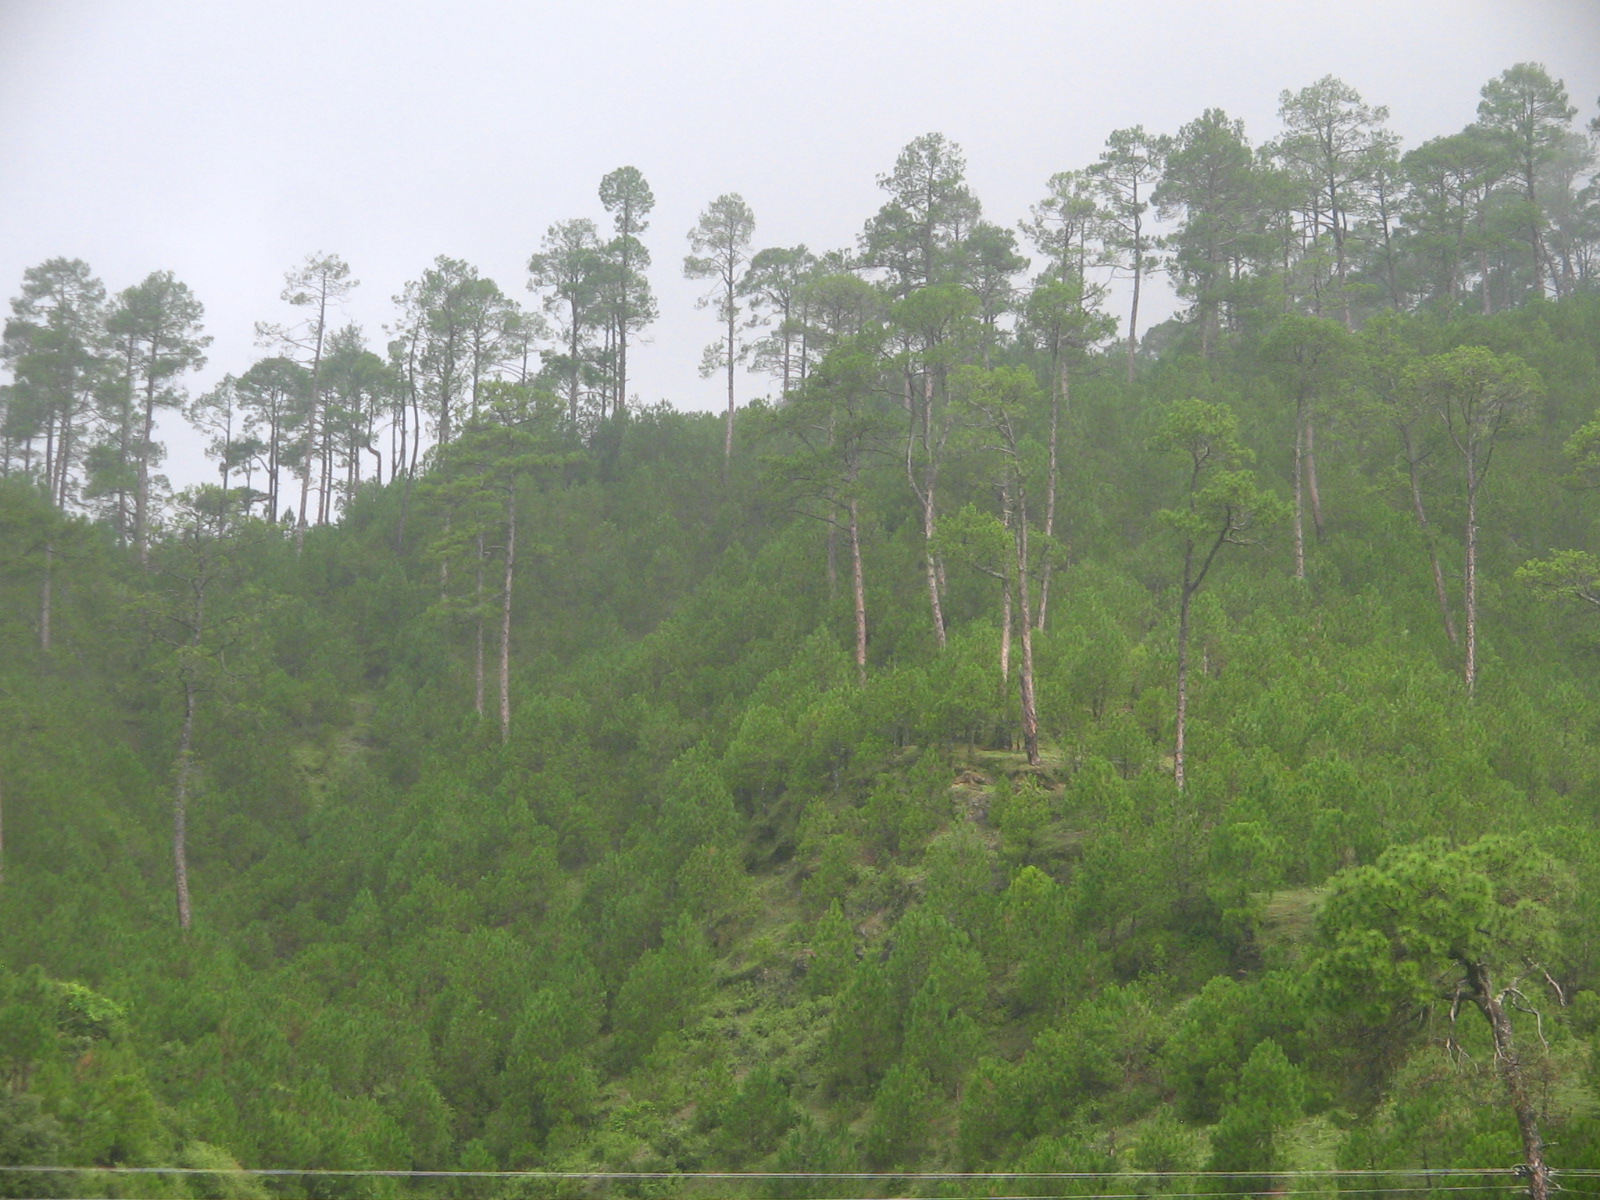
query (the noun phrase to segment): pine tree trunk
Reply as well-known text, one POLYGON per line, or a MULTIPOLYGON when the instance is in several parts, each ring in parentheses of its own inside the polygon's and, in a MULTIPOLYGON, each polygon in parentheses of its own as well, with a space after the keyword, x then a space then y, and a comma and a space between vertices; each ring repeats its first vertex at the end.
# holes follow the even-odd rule
POLYGON ((1296 405, 1294 448, 1292 470, 1293 512, 1294 578, 1302 580, 1306 579, 1304 525, 1304 402, 1302 398, 1296 405))
POLYGON ((1514 1044, 1512 1026, 1505 1012, 1501 998, 1493 990, 1487 966, 1479 961, 1466 964, 1474 1002, 1489 1023, 1495 1047, 1495 1066, 1505 1086, 1515 1117, 1523 1147, 1525 1176, 1527 1180, 1529 1200, 1548 1200, 1550 1185, 1550 1171, 1543 1154, 1544 1146, 1538 1127, 1536 1115, 1514 1044))
POLYGON ((516 508, 514 487, 507 503, 507 531, 502 598, 500 652, 500 720, 502 745, 508 741, 511 714, 510 699, 510 645, 516 538, 516 508))
POLYGON ((925 564, 930 598, 930 604, 937 645, 942 649, 947 643, 941 596, 943 582, 941 565, 935 550, 935 538, 937 514, 935 494, 938 470, 933 439, 933 406, 934 384, 932 374, 927 372, 924 379, 921 418, 924 445, 929 460, 924 466, 922 483, 918 484, 912 462, 913 440, 908 440, 906 470, 922 507, 925 564))
POLYGON ((480 718, 484 716, 485 696, 485 656, 486 624, 484 606, 484 540, 480 531, 476 541, 477 551, 475 578, 475 606, 476 616, 474 670, 474 706, 476 715, 480 718))
POLYGON ((1353 322, 1349 299, 1348 278, 1348 266, 1345 242, 1345 213, 1340 203, 1340 191, 1336 182, 1330 179, 1328 183, 1327 194, 1329 201, 1328 216, 1335 248, 1335 274, 1338 281, 1342 320, 1346 330, 1353 331, 1353 322))
MULTIPOLYGON (((1064 359, 1053 386, 1048 453, 1048 480, 1044 531, 1047 538, 1053 538, 1059 480, 1059 461, 1058 454, 1060 409, 1067 402, 1070 386, 1069 370, 1064 359)), ((1048 555, 1041 573, 1040 595, 1036 627, 1041 633, 1045 628, 1052 572, 1052 556, 1048 555)))
POLYGON ((930 599, 931 613, 937 644, 942 650, 947 642, 940 592, 939 568, 934 548, 935 524, 936 520, 931 491, 923 505, 923 521, 925 568, 930 599))
POLYGON ((1316 468, 1314 414, 1308 405, 1305 423, 1305 468, 1307 492, 1315 535, 1319 543, 1325 541, 1325 533, 1316 468))
POLYGON ((197 690, 193 679, 184 679, 185 712, 181 730, 177 761, 173 813, 173 849, 177 913, 180 929, 186 932, 191 926, 192 918, 186 844, 187 836, 187 809, 192 761, 193 728, 197 703, 197 690))
MULTIPOLYGON (((70 412, 63 413, 57 460, 56 478, 52 492, 54 501, 59 508, 65 509, 67 502, 72 446, 70 412)), ((69 393, 69 410, 72 401, 69 393)))
POLYGON ((1417 467, 1417 461, 1412 442, 1410 429, 1402 429, 1403 446, 1407 461, 1409 482, 1413 511, 1419 528, 1423 533, 1426 540, 1436 595, 1447 637, 1452 645, 1458 644, 1458 635, 1450 606, 1441 563, 1425 511, 1417 467))
POLYGON ((735 401, 735 361, 736 331, 731 282, 727 301, 728 309, 726 357, 727 361, 727 403, 723 481, 727 482, 733 444, 735 401))
POLYGON ((320 387, 320 372, 326 326, 327 286, 325 278, 319 302, 314 353, 311 371, 306 432, 302 456, 303 472, 295 541, 297 555, 302 552, 307 524, 307 505, 314 456, 320 466, 321 456, 316 447, 317 423, 321 398, 320 387))
POLYGON ((568 412, 569 420, 575 427, 578 423, 581 376, 580 366, 581 358, 581 327, 579 313, 579 303, 576 293, 569 297, 569 330, 568 349, 569 367, 571 374, 568 386, 568 412))
POLYGON ((1530 218, 1530 238, 1535 278, 1534 285, 1534 297, 1541 299, 1545 298, 1547 282, 1545 256, 1545 245, 1540 224, 1540 212, 1536 195, 1536 183, 1531 164, 1524 175, 1525 192, 1530 218))
POLYGON ((148 565, 148 528, 150 457, 154 418, 154 379, 147 386, 135 505, 135 544, 141 566, 148 565))
POLYGON ((618 362, 616 388, 613 412, 619 418, 626 409, 627 351, 629 315, 628 294, 628 283, 631 272, 631 265, 628 260, 628 235, 623 232, 618 313, 618 362))
POLYGON ((1467 462, 1467 514, 1465 540, 1465 573, 1464 594, 1465 651, 1464 680, 1469 697, 1474 693, 1477 673, 1477 547, 1478 525, 1476 516, 1478 481, 1474 462, 1469 455, 1467 462))
POLYGON ((53 541, 47 541, 44 550, 44 570, 41 588, 39 632, 41 652, 48 654, 52 647, 53 583, 53 572, 54 556, 53 541))
POLYGON ((1018 624, 1021 643, 1021 660, 1019 664, 1019 685, 1021 716, 1025 750, 1029 764, 1037 767, 1040 763, 1037 710, 1035 697, 1032 646, 1032 629, 1028 572, 1029 566, 1028 523, 1025 499, 1019 494, 1014 534, 1016 554, 1016 573, 1020 620, 1018 624))
POLYGON ((1009 683, 1013 628, 1013 585, 1010 573, 1006 572, 1002 577, 1002 617, 1000 633, 999 664, 1003 687, 1009 683))
POLYGON ((1193 590, 1191 580, 1193 561, 1193 546, 1185 548, 1184 577, 1180 598, 1180 615, 1177 642, 1177 675, 1175 727, 1174 776, 1177 788, 1181 793, 1185 788, 1185 755, 1187 708, 1188 658, 1190 627, 1190 612, 1193 590))
MULTIPOLYGON (((830 521, 826 526, 825 545, 825 573, 830 603, 837 595, 838 576, 838 530, 836 524, 830 521)), ((829 498, 830 504, 833 498, 830 492, 829 498)))
POLYGON ((50 502, 55 503, 57 454, 56 449, 56 414, 52 407, 47 412, 45 426, 45 442, 43 468, 44 491, 50 502))
POLYGON ((858 507, 858 502, 853 496, 848 503, 850 544, 855 624, 855 657, 859 682, 864 686, 866 682, 867 642, 867 625, 864 588, 864 578, 860 545, 858 507))
POLYGON ((1137 327, 1142 271, 1142 263, 1136 261, 1133 277, 1133 287, 1126 355, 1127 359, 1127 381, 1130 386, 1136 381, 1137 327))

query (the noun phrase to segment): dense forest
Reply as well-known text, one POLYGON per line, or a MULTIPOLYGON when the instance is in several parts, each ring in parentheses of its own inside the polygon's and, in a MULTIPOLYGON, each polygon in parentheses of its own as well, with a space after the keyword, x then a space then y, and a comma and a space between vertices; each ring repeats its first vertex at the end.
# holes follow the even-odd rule
POLYGON ((1520 63, 1484 85, 1475 123, 1403 152, 1381 109, 1332 77, 1282 97, 1280 135, 1259 146, 1214 108, 1170 135, 1118 129, 1096 162, 1060 173, 1017 231, 985 220, 956 145, 934 133, 906 145, 852 248, 756 247, 751 209, 731 192, 706 206, 681 269, 707 286, 706 376, 727 381, 727 412, 688 413, 631 399, 626 354, 652 320, 649 184, 629 167, 600 184, 609 233, 589 217, 556 223, 529 260, 529 309, 464 263, 442 257, 403 292, 381 353, 336 317, 352 268, 320 252, 291 272, 260 361, 191 397, 207 344, 201 302, 167 271, 112 296, 84 262, 56 258, 26 272, 0 347, 0 782, 0 1196, 1098 1196, 1584 1192, 1600 1170, 1600 470, 1600 133, 1540 66, 1520 63), (206 431, 219 481, 173 493, 161 474, 163 411, 206 431), (1182 311, 1146 331, 1139 298, 1167 279, 1182 311), (736 395, 746 363, 772 376, 766 400, 736 395))

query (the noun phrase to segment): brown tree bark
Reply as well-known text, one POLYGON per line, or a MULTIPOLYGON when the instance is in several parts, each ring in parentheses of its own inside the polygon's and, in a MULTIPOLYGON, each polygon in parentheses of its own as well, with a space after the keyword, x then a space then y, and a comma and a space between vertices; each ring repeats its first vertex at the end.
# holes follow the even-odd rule
POLYGON ((1002 578, 1002 615, 1000 637, 999 666, 1003 685, 1008 685, 1009 679, 1013 630, 1013 587, 1008 571, 1002 578))
POLYGON ((867 626, 864 587, 864 581, 859 532, 858 502, 853 495, 848 503, 849 533, 852 573, 852 583, 855 623, 855 658, 859 683, 864 686, 866 682, 867 642, 867 626))
POLYGON ((140 463, 136 489, 134 521, 136 549, 141 566, 147 565, 149 560, 148 541, 148 525, 150 475, 149 461, 154 422, 155 392, 155 380, 153 376, 147 380, 141 437, 140 463))
POLYGON ((484 567, 485 549, 483 535, 479 532, 476 543, 477 551, 475 577, 475 617, 474 692, 474 706, 476 715, 482 719, 485 709, 485 658, 486 624, 484 605, 484 567))
POLYGON ((1019 619, 1018 624, 1021 646, 1021 660, 1019 664, 1019 692, 1024 745, 1029 764, 1037 767, 1040 763, 1037 710, 1035 697, 1032 646, 1032 624, 1030 611, 1028 525, 1025 497, 1021 496, 1019 487, 1017 518, 1014 531, 1019 619))
POLYGON ((296 555, 302 551, 307 523, 307 509, 314 458, 321 459, 316 452, 317 420, 319 413, 320 391, 320 371, 325 331, 327 296, 325 287, 318 304, 317 329, 311 375, 305 436, 302 448, 302 477, 295 537, 296 555))
MULTIPOLYGON (((1059 423, 1061 408, 1070 400, 1070 375, 1064 357, 1060 369, 1056 374, 1052 392, 1051 417, 1048 452, 1048 476, 1044 532, 1047 538, 1053 538, 1059 482, 1059 423)), ((1048 557, 1041 570, 1040 595, 1036 627, 1041 632, 1045 629, 1052 573, 1052 563, 1048 557)))
POLYGON ((1543 1154, 1544 1146, 1538 1127, 1537 1118, 1514 1042, 1512 1026, 1504 1008, 1504 992, 1495 993, 1487 964, 1480 962, 1464 962, 1473 1001, 1489 1024, 1494 1041, 1496 1069, 1504 1085, 1514 1113, 1523 1147, 1525 1176, 1530 1200, 1548 1200, 1550 1185, 1550 1171, 1543 1154))
POLYGON ((1478 539, 1477 498, 1480 480, 1473 457, 1466 457, 1467 487, 1466 508, 1464 608, 1465 640, 1464 680, 1469 697, 1474 693, 1477 670, 1477 543, 1478 539))
POLYGON ((193 753, 193 731, 197 702, 197 687, 193 679, 186 675, 184 680, 185 712, 181 730, 176 766, 176 777, 173 810, 173 845, 176 903, 180 929, 186 932, 191 928, 192 916, 186 842, 187 838, 187 812, 193 753))
POLYGON ((1195 588, 1190 585, 1193 562, 1193 549, 1190 545, 1185 547, 1184 566, 1184 580, 1180 594, 1180 609, 1177 642, 1177 667, 1175 721, 1174 776, 1177 789, 1181 792, 1185 789, 1185 764, 1188 668, 1188 651, 1190 627, 1190 608, 1195 588))
POLYGON ((500 658, 499 669, 501 743, 508 742, 511 713, 510 702, 510 641, 516 542, 516 506, 514 484, 507 502, 507 540, 505 552, 501 618, 500 658))
POLYGON ((1314 415, 1308 407, 1305 424, 1305 466, 1307 497, 1310 507, 1314 532, 1319 543, 1325 541, 1325 533, 1316 468, 1314 415))
MULTIPOLYGON (((935 494, 938 472, 938 446, 933 429, 934 382, 931 371, 925 373, 920 413, 912 412, 913 427, 907 439, 905 466, 908 479, 921 507, 924 542, 924 561, 937 646, 945 648, 947 640, 941 600, 942 572, 934 547, 937 516, 935 494), (917 439, 916 428, 919 416, 925 452, 922 477, 918 479, 913 450, 917 439)), ((911 407, 909 374, 906 381, 906 403, 911 407)))
POLYGON ((1127 382, 1131 387, 1136 378, 1137 326, 1143 268, 1142 257, 1136 259, 1133 275, 1133 285, 1126 353, 1127 382))
POLYGON ((1449 601, 1440 559, 1432 537, 1420 486, 1419 460, 1415 451, 1410 426, 1402 426, 1401 435, 1408 468, 1409 489, 1415 518, 1426 539, 1437 600, 1448 639, 1452 645, 1458 644, 1458 636, 1449 601))
POLYGON ((1302 580, 1306 579, 1304 522, 1305 398, 1301 396, 1296 402, 1295 431, 1292 467, 1294 578, 1302 580))
POLYGON ((52 647, 53 585, 54 550, 53 541, 47 540, 44 550, 44 571, 41 586, 39 631, 41 652, 48 654, 52 647))
POLYGON ((734 309, 732 292, 733 286, 730 278, 727 305, 726 356, 727 392, 727 404, 725 438, 725 454, 723 470, 723 483, 727 482, 733 446, 735 403, 736 313, 734 309))

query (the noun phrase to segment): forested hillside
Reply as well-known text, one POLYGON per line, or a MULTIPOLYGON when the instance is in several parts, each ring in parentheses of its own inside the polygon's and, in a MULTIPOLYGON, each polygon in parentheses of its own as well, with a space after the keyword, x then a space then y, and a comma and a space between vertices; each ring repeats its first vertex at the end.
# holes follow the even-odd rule
POLYGON ((1381 113, 1332 78, 1284 98, 1284 134, 1260 150, 1215 109, 1170 137, 1118 130, 1099 163, 1057 176, 1025 228, 1037 273, 965 186, 959 148, 935 134, 914 141, 880 180, 888 198, 850 251, 752 250, 749 209, 731 193, 706 208, 683 269, 707 280, 726 414, 631 403, 625 350, 649 320, 646 183, 627 167, 601 185, 615 239, 585 220, 554 227, 529 267, 548 300, 549 336, 467 266, 442 260, 405 296, 386 360, 330 316, 349 268, 315 255, 284 292, 301 322, 264 331, 274 352, 188 405, 214 436, 220 483, 163 495, 154 423, 205 351, 200 303, 164 273, 109 300, 85 264, 56 259, 29 272, 5 329, 0 554, 0 1167, 187 1168, 187 1174, 0 1170, 0 1195, 1089 1195, 1583 1191, 1600 1164, 1600 539, 1600 221, 1591 150, 1558 83, 1524 63, 1486 85, 1477 124, 1401 154, 1381 113), (298 1174, 306 1170, 638 1172, 628 1180, 298 1174), (1138 288, 1166 272, 1188 307, 1147 334, 1137 322, 1138 288), (773 371, 773 396, 739 405, 734 367, 752 355, 773 371), (948 1179, 814 1179, 834 1172, 949 1173, 948 1179), (753 1180, 675 1181, 695 1172, 761 1173, 753 1180), (1110 312, 1109 271, 1135 284, 1110 312))

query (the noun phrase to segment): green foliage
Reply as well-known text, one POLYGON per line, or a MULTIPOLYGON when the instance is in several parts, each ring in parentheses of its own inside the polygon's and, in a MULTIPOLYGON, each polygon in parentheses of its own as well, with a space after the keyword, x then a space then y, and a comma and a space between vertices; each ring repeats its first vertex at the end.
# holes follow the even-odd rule
POLYGON ((612 1014, 613 1052, 617 1063, 625 1069, 637 1064, 665 1032, 683 1027, 695 1014, 711 985, 712 956, 698 924, 685 915, 667 929, 661 947, 646 952, 629 972, 617 996, 612 1014))
POLYGON ((1243 1066, 1218 1123, 1212 1132, 1210 1170, 1230 1173, 1234 1186, 1250 1190, 1266 1190, 1267 1180, 1245 1172, 1269 1173, 1282 1162, 1282 1141, 1286 1128, 1300 1117, 1304 1101, 1304 1086, 1299 1072, 1275 1041, 1268 1039, 1257 1044, 1243 1066))
POLYGON ((1336 877, 1318 916, 1320 954, 1317 979, 1330 1001, 1364 1021, 1381 1022, 1396 1011, 1443 1001, 1469 964, 1489 963, 1517 968, 1546 961, 1555 947, 1556 913, 1568 884, 1561 866, 1530 839, 1490 836, 1454 850, 1439 840, 1387 850, 1374 865, 1354 868, 1336 877))
POLYGON ((873 1099, 870 1121, 863 1142, 863 1153, 868 1163, 876 1169, 907 1167, 915 1163, 925 1151, 929 1136, 929 1125, 935 1111, 934 1088, 926 1073, 917 1067, 895 1064, 885 1075, 873 1099))
MULTIPOLYGON (((586 427, 537 388, 490 383, 419 477, 360 489, 337 522, 294 537, 196 494, 183 522, 153 531, 147 572, 110 526, 61 515, 19 465, 0 486, 0 1163, 189 1165, 202 1174, 152 1192, 262 1195, 235 1166, 855 1171, 965 1168, 1177 1171, 1169 1180, 1013 1180, 1017 1191, 1194 1193, 1207 1163, 1265 1192, 1296 1166, 1391 1168, 1518 1161, 1486 1023, 1470 1019, 1470 963, 1541 1012, 1510 1011, 1558 1166, 1595 1163, 1600 727, 1586 623, 1522 598, 1592 600, 1595 496, 1581 488, 1597 370, 1593 298, 1578 296, 1486 318, 1368 317, 1355 337, 1301 302, 1332 279, 1269 276, 1245 215, 1277 194, 1231 121, 1211 114, 1178 138, 1182 273, 1197 306, 1129 382, 1081 277, 1081 243, 1057 240, 1030 318, 1008 330, 991 288, 1003 238, 964 244, 964 184, 942 176, 939 214, 885 211, 871 242, 903 294, 895 303, 854 275, 796 282, 815 377, 780 406, 737 415, 781 478, 725 447, 721 417, 637 409, 586 427), (1051 569, 1047 618, 1032 632, 1043 756, 1023 768, 1016 694, 1000 680, 1001 586, 1016 546, 993 491, 1000 456, 1051 569), (1465 553, 1443 536, 1466 519, 1452 430, 1478 438, 1503 400, 1479 537, 1485 684, 1469 702, 1434 592, 1430 548, 1454 604, 1465 553), (1272 544, 1206 574, 1225 545, 1258 542, 1286 509, 1288 395, 1316 402, 1326 531, 1302 584, 1272 544), (186 672, 201 687, 189 838, 199 918, 186 937, 171 929, 171 788, 186 672), (941 443, 934 548, 944 575, 945 646, 929 623, 923 509, 905 474, 906 382, 941 443), (472 712, 478 618, 509 616, 511 725, 503 741, 472 712), (1188 594, 1189 771, 1182 794, 1172 779, 1176 585, 1188 594), (817 520, 856 503, 871 651, 856 671, 847 542, 817 520), (152 641, 147 613, 170 634, 208 555, 207 620, 198 646, 152 641), (1201 195, 1200 158, 1226 165, 1241 194, 1201 195), (1053 541, 1039 534, 1053 440, 1058 460, 1053 541), (498 570, 513 518, 519 547, 509 607, 498 570), (1207 221, 1241 236, 1238 262, 1205 241, 1207 221), (40 644, 47 578, 54 645, 40 644)), ((423 1183, 305 1180, 317 1194, 421 1195, 423 1183)), ((6 1176, 12 1192, 114 1191, 108 1181, 6 1176)), ((763 1182, 771 1195, 836 1194, 836 1179, 763 1182)), ((547 378, 602 389, 612 380, 552 362, 547 378)), ((1352 264, 1348 293, 1357 313, 1372 282, 1352 264)), ((306 401, 289 370, 279 399, 306 401)))

